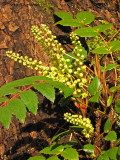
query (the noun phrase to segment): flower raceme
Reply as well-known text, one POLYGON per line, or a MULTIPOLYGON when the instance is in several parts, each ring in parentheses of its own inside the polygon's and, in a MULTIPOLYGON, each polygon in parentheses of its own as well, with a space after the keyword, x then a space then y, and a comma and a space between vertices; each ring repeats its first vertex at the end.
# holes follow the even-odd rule
POLYGON ((67 113, 64 114, 64 119, 68 122, 72 123, 72 124, 81 127, 79 128, 83 128, 82 133, 86 138, 90 138, 90 137, 92 134, 94 130, 94 129, 89 118, 83 118, 82 115, 72 115, 72 114, 67 112, 67 113))
POLYGON ((50 67, 46 66, 43 66, 41 61, 33 60, 32 58, 28 58, 27 56, 24 57, 12 52, 13 51, 7 51, 7 56, 12 59, 21 63, 25 66, 26 66, 32 69, 38 70, 40 75, 42 75, 51 78, 56 81, 58 81, 64 83, 71 88, 75 90, 74 91, 73 95, 81 97, 82 99, 86 97, 87 95, 83 90, 84 85, 87 81, 84 77, 84 72, 86 72, 86 67, 83 63, 84 59, 84 55, 82 53, 82 49, 79 49, 79 46, 81 46, 81 44, 77 35, 73 33, 70 34, 70 38, 72 42, 72 44, 74 48, 72 52, 72 56, 71 57, 68 53, 67 55, 66 52, 61 46, 61 45, 56 38, 56 36, 52 35, 52 33, 49 29, 45 24, 41 24, 40 30, 38 27, 34 26, 31 29, 32 32, 38 42, 40 42, 42 48, 45 49, 50 59, 50 67))

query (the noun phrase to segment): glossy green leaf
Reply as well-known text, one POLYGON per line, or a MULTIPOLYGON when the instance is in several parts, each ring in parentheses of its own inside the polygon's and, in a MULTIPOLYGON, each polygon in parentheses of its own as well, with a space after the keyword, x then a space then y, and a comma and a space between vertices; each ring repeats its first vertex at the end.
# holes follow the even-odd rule
POLYGON ((0 89, 0 97, 7 95, 14 94, 15 93, 17 93, 21 90, 17 89, 9 88, 11 89, 7 88, 9 89, 6 88, 4 89, 0 89))
POLYGON ((100 47, 98 48, 97 48, 93 50, 92 49, 92 53, 99 54, 109 54, 109 51, 107 47, 100 47))
POLYGON ((49 81, 53 81, 53 80, 47 77, 41 76, 30 76, 32 77, 28 77, 21 79, 10 82, 7 84, 3 85, 0 89, 8 88, 6 89, 11 88, 22 86, 35 84, 35 81, 43 81, 48 82, 49 81))
POLYGON ((112 41, 107 45, 110 47, 111 51, 115 51, 119 49, 120 49, 120 41, 116 40, 118 41, 112 41))
POLYGON ((38 106, 38 98, 35 92, 28 90, 27 91, 21 92, 19 95, 24 103, 27 107, 29 110, 30 111, 34 114, 38 113, 37 112, 38 106))
POLYGON ((87 144, 83 146, 83 150, 88 153, 94 153, 94 146, 91 144, 87 144))
POLYGON ((76 19, 64 19, 62 20, 61 20, 56 23, 55 24, 55 25, 59 24, 65 26, 79 27, 83 26, 83 24, 79 23, 80 22, 76 19))
POLYGON ((3 102, 8 101, 6 100, 10 100, 6 97, 0 97, 0 103, 3 102))
POLYGON ((94 77, 94 78, 90 84, 89 84, 88 88, 89 92, 91 95, 95 95, 98 90, 99 88, 100 90, 100 83, 101 85, 99 78, 98 77, 94 77))
POLYGON ((104 67, 102 66, 100 66, 101 71, 103 72, 104 71, 104 67))
POLYGON ((50 84, 46 83, 41 83, 33 85, 34 88, 38 90, 41 94, 51 101, 54 102, 55 98, 55 90, 50 84))
POLYGON ((30 85, 36 82, 34 82, 34 81, 28 78, 25 78, 17 80, 7 83, 9 84, 5 84, 5 85, 1 87, 1 89, 8 88, 6 89, 11 88, 27 85, 30 85))
POLYGON ((100 156, 96 159, 99 160, 103 160, 103 156, 100 156))
POLYGON ((42 156, 33 156, 35 157, 31 157, 27 160, 46 160, 46 158, 42 156))
POLYGON ((61 154, 61 157, 62 155, 65 159, 72 160, 79 160, 79 156, 77 151, 75 150, 77 149, 72 148, 68 148, 64 150, 61 154))
POLYGON ((58 134, 52 138, 51 142, 55 141, 57 138, 63 136, 72 132, 73 131, 68 130, 66 131, 65 131, 61 133, 58 134))
POLYGON ((117 157, 117 155, 118 147, 114 147, 113 149, 108 150, 108 154, 110 159, 114 160, 118 160, 117 157))
POLYGON ((70 148, 74 146, 78 145, 80 144, 76 141, 68 141, 70 142, 63 143, 65 149, 66 148, 70 148))
POLYGON ((47 159, 48 160, 61 160, 56 156, 52 156, 47 159))
POLYGON ((90 13, 92 12, 85 11, 81 11, 83 12, 79 12, 76 16, 76 18, 80 21, 85 24, 89 24, 94 21, 95 17, 94 14, 90 13))
POLYGON ((111 23, 108 24, 100 25, 93 27, 96 31, 101 32, 107 31, 106 30, 111 28, 113 24, 111 23))
POLYGON ((96 159, 99 160, 103 160, 103 156, 100 156, 96 159))
POLYGON ((107 153, 105 154, 103 154, 102 158, 103 156, 103 160, 109 160, 109 157, 107 153))
POLYGON ((104 132, 107 133, 109 132, 110 126, 111 122, 110 124, 110 119, 108 118, 104 126, 104 132))
POLYGON ((73 32, 76 33, 78 36, 83 37, 94 37, 98 35, 98 33, 92 28, 88 27, 84 27, 84 28, 77 29, 73 32))
POLYGON ((40 153, 49 154, 58 154, 64 150, 64 146, 62 145, 57 144, 53 144, 41 150, 40 153))
POLYGON ((55 16, 56 14, 59 18, 64 19, 73 19, 72 15, 66 12, 55 12, 55 16))
POLYGON ((23 123, 24 123, 26 115, 26 111, 27 112, 25 104, 19 99, 12 99, 13 100, 6 102, 8 103, 9 111, 10 109, 11 113, 14 113, 19 120, 23 123))
POLYGON ((68 87, 64 84, 56 81, 48 81, 48 83, 52 85, 62 91, 63 91, 64 97, 66 98, 70 96, 71 94, 72 96, 73 91, 74 90, 68 87))
POLYGON ((78 132, 82 130, 82 129, 87 127, 82 126, 78 125, 80 126, 70 126, 70 128, 71 128, 75 131, 77 132, 78 130, 78 132))
POLYGON ((120 138, 116 140, 114 144, 114 146, 118 144, 119 144, 120 140, 120 138))
POLYGON ((111 87, 109 90, 110 92, 114 92, 115 91, 120 90, 120 86, 113 86, 115 87, 111 87))
POLYGON ((116 103, 116 108, 115 109, 118 114, 120 113, 120 98, 116 103))
POLYGON ((4 107, 0 107, 0 121, 6 129, 8 129, 11 122, 11 119, 12 115, 11 111, 10 111, 8 106, 2 106, 4 107))
POLYGON ((111 131, 108 133, 109 134, 105 136, 105 140, 109 141, 113 140, 117 140, 117 135, 115 131, 111 131))
POLYGON ((120 78, 118 78, 117 81, 120 81, 120 78))
POLYGON ((109 96, 107 102, 107 107, 109 107, 112 103, 113 99, 113 95, 115 94, 113 94, 109 96))
POLYGON ((104 155, 102 155, 96 159, 99 160, 109 160, 108 152, 107 151, 103 151, 100 153, 104 155))
POLYGON ((105 71, 111 70, 112 69, 118 66, 117 64, 108 64, 105 69, 105 71))
POLYGON ((101 94, 101 91, 98 92, 93 96, 89 99, 89 101, 99 103, 99 98, 101 94))

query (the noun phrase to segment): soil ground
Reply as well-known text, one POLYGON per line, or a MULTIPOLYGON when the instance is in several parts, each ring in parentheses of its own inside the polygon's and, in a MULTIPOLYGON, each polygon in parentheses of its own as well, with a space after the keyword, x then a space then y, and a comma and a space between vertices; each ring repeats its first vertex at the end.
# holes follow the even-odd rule
MULTIPOLYGON (((77 13, 81 11, 89 11, 95 14, 96 18, 103 19, 113 24, 116 29, 120 29, 120 4, 119 0, 81 0, 83 1, 75 0, 49 0, 49 1, 53 7, 48 12, 45 8, 44 9, 45 5, 41 6, 37 4, 35 0, 0 0, 0 86, 1 86, 13 80, 19 79, 27 76, 38 75, 38 73, 22 66, 22 65, 15 62, 6 57, 5 53, 8 49, 19 53, 24 56, 26 55, 35 59, 40 59, 45 65, 49 65, 49 60, 45 52, 40 48, 38 43, 35 40, 30 30, 32 25, 37 25, 38 27, 42 24, 47 24, 52 31, 54 35, 56 35, 61 43, 62 43, 64 48, 68 51, 70 50, 69 44, 63 43, 66 37, 66 33, 72 30, 68 27, 52 26, 56 20, 54 13, 56 11, 64 11, 70 13, 74 16, 77 13)), ((0 158, 6 160, 27 160, 31 156, 40 155, 39 151, 50 143, 50 139, 56 134, 58 130, 61 131, 64 125, 63 114, 66 110, 59 106, 59 97, 54 104, 50 102, 41 95, 37 95, 39 96, 39 108, 36 116, 29 112, 27 112, 26 120, 24 124, 21 124, 14 115, 9 129, 7 131, 0 123, 0 158)))

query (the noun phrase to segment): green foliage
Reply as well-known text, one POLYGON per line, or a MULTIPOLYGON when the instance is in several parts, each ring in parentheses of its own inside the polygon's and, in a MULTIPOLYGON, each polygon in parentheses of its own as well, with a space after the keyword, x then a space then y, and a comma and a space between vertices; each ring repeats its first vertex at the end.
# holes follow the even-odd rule
POLYGON ((95 95, 98 90, 100 89, 100 84, 101 86, 100 79, 99 81, 98 77, 94 77, 93 81, 89 84, 88 88, 89 92, 91 95, 95 95))
POLYGON ((89 92, 92 96, 89 100, 89 101, 93 102, 97 102, 98 103, 99 98, 101 94, 100 87, 101 84, 99 79, 97 78, 99 77, 94 77, 93 81, 89 84, 88 88, 89 92))
POLYGON ((113 140, 117 140, 117 136, 115 131, 110 131, 106 137, 105 135, 105 140, 109 141, 113 140))
POLYGON ((35 84, 34 87, 36 89, 40 92, 43 93, 41 94, 50 100, 50 101, 54 102, 55 98, 55 89, 49 84, 45 83, 41 83, 39 84, 35 84))
MULTIPOLYGON (((41 153, 53 155, 59 155, 59 154, 66 159, 72 160, 77 159, 75 160, 79 160, 79 156, 77 151, 76 150, 76 149, 70 147, 70 145, 63 144, 61 145, 57 144, 53 144, 51 145, 48 147, 47 147, 40 151, 41 153)), ((55 156, 55 160, 56 158, 58 156, 55 156)), ((51 158, 54 156, 50 157, 51 158)))
POLYGON ((110 119, 108 118, 104 126, 104 132, 107 133, 109 132, 110 126, 111 122, 110 124, 110 119))
POLYGON ((87 144, 83 146, 83 150, 88 153, 94 153, 94 146, 90 144, 87 144))
POLYGON ((21 99, 22 100, 29 110, 30 111, 34 114, 36 115, 38 107, 38 99, 36 93, 32 91, 28 90, 27 91, 21 92, 19 95, 21 99))
POLYGON ((101 156, 96 159, 98 160, 109 160, 114 159, 112 160, 117 160, 118 147, 114 147, 113 149, 110 149, 106 151, 101 152, 102 155, 101 156))
POLYGON ((30 76, 32 77, 27 77, 22 79, 11 82, 5 85, 0 88, 1 93, 0 96, 2 102, 6 101, 8 105, 0 108, 0 113, 1 111, 2 115, 0 118, 0 122, 8 129, 11 121, 12 114, 15 114, 18 119, 23 123, 24 123, 27 111, 26 108, 27 107, 29 111, 30 111, 34 114, 38 113, 37 112, 38 106, 38 98, 35 92, 30 90, 21 91, 21 90, 15 88, 18 87, 27 85, 30 85, 36 89, 45 96, 51 101, 54 102, 55 98, 55 91, 54 87, 59 88, 65 94, 65 98, 66 97, 70 96, 73 92, 73 90, 67 87, 63 84, 59 82, 55 82, 51 79, 46 77, 38 76, 30 76), (10 99, 10 100, 5 96, 13 93, 18 93, 15 95, 19 95, 20 99, 10 99), (37 82, 40 81, 39 83, 37 82), (9 114, 6 114, 7 113, 9 114))
POLYGON ((116 112, 119 113, 120 113, 120 99, 119 99, 116 104, 116 112))

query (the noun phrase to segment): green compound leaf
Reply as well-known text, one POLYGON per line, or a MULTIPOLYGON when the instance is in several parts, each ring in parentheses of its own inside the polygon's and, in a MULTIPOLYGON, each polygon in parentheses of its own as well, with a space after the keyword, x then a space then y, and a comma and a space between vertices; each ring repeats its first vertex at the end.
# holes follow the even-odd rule
POLYGON ((91 144, 87 144, 83 146, 83 150, 88 153, 94 153, 94 146, 91 144))
POLYGON ((112 103, 114 94, 113 94, 109 96, 107 102, 107 107, 109 107, 112 103))
POLYGON ((117 140, 117 135, 115 131, 110 131, 106 137, 105 135, 105 140, 109 141, 113 140, 117 140))
POLYGON ((61 160, 56 156, 52 156, 47 159, 48 160, 61 160))
POLYGON ((49 81, 47 82, 60 90, 64 93, 64 97, 66 98, 70 96, 71 94, 72 96, 73 91, 74 90, 70 88, 63 84, 63 83, 55 81, 49 81))
POLYGON ((104 132, 107 133, 109 132, 110 126, 111 122, 110 124, 110 119, 108 118, 104 126, 104 132))
POLYGON ((105 69, 105 71, 111 70, 112 69, 118 66, 117 64, 108 64, 105 69))
POLYGON ((93 50, 92 49, 92 53, 101 54, 109 54, 109 51, 107 47, 100 47, 98 48, 97 48, 93 50))
POLYGON ((56 15, 62 19, 73 19, 72 15, 68 13, 64 12, 55 12, 55 16, 56 15))
POLYGON ((8 106, 4 106, 0 108, 0 121, 6 129, 9 129, 9 126, 11 122, 12 113, 10 111, 8 106))
POLYGON ((4 85, 4 86, 1 87, 1 89, 7 89, 5 88, 9 89, 7 88, 12 88, 21 86, 30 85, 34 83, 35 83, 35 82, 27 77, 28 78, 25 78, 17 80, 10 82, 9 83, 4 85))
POLYGON ((114 147, 114 148, 107 151, 108 153, 109 158, 113 160, 118 160, 117 157, 117 155, 118 147, 114 147))
POLYGON ((65 26, 67 26, 80 27, 84 25, 80 23, 79 22, 77 19, 64 19, 62 20, 61 20, 56 23, 55 24, 55 25, 59 24, 65 26))
POLYGON ((101 91, 98 92, 87 101, 89 101, 99 103, 99 101, 98 101, 101 94, 101 91))
POLYGON ((27 160, 46 160, 46 158, 42 156, 33 156, 35 157, 31 157, 27 160))
POLYGON ((8 101, 6 100, 10 100, 6 97, 0 97, 0 103, 3 102, 8 101))
POLYGON ((7 87, 7 89, 21 86, 30 85, 35 84, 35 81, 45 81, 45 82, 49 81, 53 81, 53 80, 47 77, 41 76, 30 76, 32 77, 28 77, 21 79, 10 82, 7 84, 6 84, 0 88, 1 89, 6 89, 7 87))
POLYGON ((11 112, 12 113, 14 113, 19 120, 23 123, 24 123, 26 115, 26 111, 27 112, 25 104, 19 99, 13 99, 10 101, 8 101, 8 105, 9 109, 11 112))
POLYGON ((57 144, 53 144, 41 150, 40 153, 49 154, 58 154, 64 150, 64 146, 62 145, 57 144))
POLYGON ((106 30, 111 28, 113 24, 111 23, 109 24, 100 25, 93 27, 96 31, 101 32, 107 31, 106 30))
POLYGON ((98 90, 99 88, 100 90, 100 84, 101 84, 99 79, 97 78, 99 77, 94 77, 93 81, 89 84, 88 88, 89 92, 91 95, 95 95, 98 90))
POLYGON ((119 99, 116 104, 116 108, 115 109, 118 114, 120 113, 120 99, 119 99))
POLYGON ((21 92, 19 95, 24 103, 27 107, 29 110, 30 111, 34 114, 38 113, 37 112, 38 106, 38 98, 36 94, 35 93, 35 92, 29 90, 27 91, 21 92))
POLYGON ((11 89, 7 88, 9 89, 6 88, 4 89, 0 89, 0 97, 7 95, 12 94, 19 92, 21 91, 19 89, 15 89, 9 88, 11 89))
POLYGON ((98 33, 92 28, 88 27, 84 27, 84 28, 77 29, 72 33, 76 33, 78 36, 83 37, 94 37, 98 35, 98 33))
POLYGON ((113 52, 119 49, 120 49, 120 41, 116 40, 118 41, 111 41, 108 45, 110 48, 112 52, 113 50, 113 52))
POLYGON ((61 157, 62 155, 65 159, 72 160, 79 160, 79 156, 77 151, 75 150, 77 149, 72 148, 68 148, 64 150, 61 154, 61 157))
POLYGON ((41 83, 33 85, 34 88, 38 90, 41 94, 51 101, 54 102, 55 98, 55 90, 50 84, 46 83, 41 83))
POLYGON ((58 134, 52 138, 51 142, 55 141, 57 138, 63 136, 72 132, 72 131, 69 130, 58 134))
POLYGON ((85 11, 83 11, 79 13, 76 15, 76 18, 84 24, 89 24, 94 21, 95 17, 94 14, 90 13, 92 12, 85 11))

